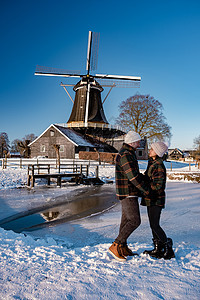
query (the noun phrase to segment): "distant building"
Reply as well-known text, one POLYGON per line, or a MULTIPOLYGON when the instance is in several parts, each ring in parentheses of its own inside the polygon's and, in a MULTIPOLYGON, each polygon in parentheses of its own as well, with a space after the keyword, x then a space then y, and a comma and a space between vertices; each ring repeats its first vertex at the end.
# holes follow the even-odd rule
POLYGON ((7 156, 7 157, 12 158, 21 158, 21 156, 20 152, 9 152, 7 156))
POLYGON ((185 153, 181 150, 177 148, 173 149, 169 149, 168 152, 168 159, 177 160, 184 159, 185 155, 185 153))

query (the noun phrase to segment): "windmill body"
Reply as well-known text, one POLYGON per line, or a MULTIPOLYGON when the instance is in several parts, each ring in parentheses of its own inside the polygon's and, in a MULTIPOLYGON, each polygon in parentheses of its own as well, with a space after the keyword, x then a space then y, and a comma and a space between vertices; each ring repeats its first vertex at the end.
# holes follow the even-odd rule
POLYGON ((67 123, 71 126, 75 125, 75 123, 93 123, 108 124, 108 121, 107 121, 105 116, 101 99, 101 93, 103 90, 102 86, 95 80, 92 78, 90 78, 90 86, 89 101, 87 119, 86 118, 86 108, 87 100, 88 92, 87 94, 88 85, 87 78, 83 77, 81 81, 80 81, 75 85, 73 89, 75 92, 75 98, 74 103, 70 117, 67 123))
MULTIPOLYGON (((74 85, 75 96, 74 102, 71 114, 68 121, 64 126, 72 128, 79 133, 108 138, 110 138, 124 134, 124 131, 120 128, 115 126, 111 126, 108 122, 105 115, 101 98, 101 94, 104 86, 110 88, 109 94, 113 87, 126 87, 128 82, 128 87, 138 87, 141 78, 134 76, 125 76, 102 74, 91 75, 90 71, 96 69, 98 47, 99 41, 99 34, 89 31, 87 58, 86 68, 87 74, 85 75, 81 75, 76 72, 72 72, 38 66, 34 75, 54 76, 58 76, 66 78, 72 77, 81 79, 78 83, 74 85)), ((68 94, 66 87, 71 85, 61 83, 61 86, 63 86, 68 94)))

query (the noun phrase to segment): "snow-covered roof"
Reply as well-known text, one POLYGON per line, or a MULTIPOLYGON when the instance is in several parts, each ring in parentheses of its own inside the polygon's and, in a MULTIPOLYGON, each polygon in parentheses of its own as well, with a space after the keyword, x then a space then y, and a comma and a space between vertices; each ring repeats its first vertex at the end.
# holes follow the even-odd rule
POLYGON ((85 137, 76 132, 72 129, 64 127, 61 126, 57 124, 53 124, 54 128, 55 127, 65 136, 74 144, 77 146, 92 147, 94 147, 94 145, 86 140, 86 139, 83 138, 85 137))
POLYGON ((51 124, 45 131, 32 142, 28 145, 30 146, 38 140, 46 131, 52 127, 53 127, 60 132, 63 136, 69 140, 76 146, 91 147, 96 147, 92 143, 87 141, 82 135, 74 131, 73 129, 64 127, 59 125, 60 124, 51 124))
POLYGON ((181 156, 182 154, 183 156, 184 152, 178 148, 174 148, 176 149, 168 149, 169 156, 170 155, 174 152, 178 152, 181 156))

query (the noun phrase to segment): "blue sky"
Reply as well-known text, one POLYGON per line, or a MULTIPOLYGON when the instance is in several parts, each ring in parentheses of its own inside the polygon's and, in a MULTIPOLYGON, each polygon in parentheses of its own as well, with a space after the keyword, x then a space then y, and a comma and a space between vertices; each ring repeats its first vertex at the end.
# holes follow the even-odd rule
MULTIPOLYGON (((119 114, 118 105, 124 100, 138 92, 142 94, 149 94, 162 103, 164 108, 164 113, 168 123, 172 128, 172 134, 171 147, 192 148, 194 138, 200 135, 200 87, 199 82, 200 76, 200 1, 178 1, 174 0, 162 1, 112 1, 89 1, 54 1, 40 0, 19 1, 10 1, 0 1, 0 35, 1 41, 0 54, 0 102, 0 132, 7 132, 11 141, 17 138, 23 138, 26 134, 33 133, 38 136, 52 123, 62 123, 67 122, 73 105, 59 82, 69 83, 68 79, 52 77, 34 76, 35 66, 39 65, 64 69, 85 71, 87 50, 88 34, 89 30, 100 33, 100 40, 97 73, 103 73, 121 75, 134 75, 142 77, 140 89, 126 88, 114 88, 105 103, 104 108, 107 119, 111 122, 119 114)), ((70 94, 74 97, 73 91, 69 89, 70 94)))

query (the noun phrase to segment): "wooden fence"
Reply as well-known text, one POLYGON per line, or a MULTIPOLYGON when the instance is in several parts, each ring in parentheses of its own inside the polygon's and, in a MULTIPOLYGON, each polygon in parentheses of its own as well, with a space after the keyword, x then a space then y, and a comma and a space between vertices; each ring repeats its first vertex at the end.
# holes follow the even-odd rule
MULTIPOLYGON (((8 167, 16 167, 23 168, 33 164, 35 165, 48 164, 55 167, 55 168, 59 168, 59 164, 57 160, 58 159, 52 159, 44 158, 46 159, 38 158, 33 159, 23 158, 3 158, 1 159, 0 160, 0 166, 4 169, 6 169, 8 167)), ((77 164, 81 164, 85 165, 94 166, 101 164, 99 161, 92 160, 72 159, 61 159, 60 162, 60 164, 73 164, 73 165, 77 164)), ((107 163, 105 162, 101 165, 107 165, 107 163)))

